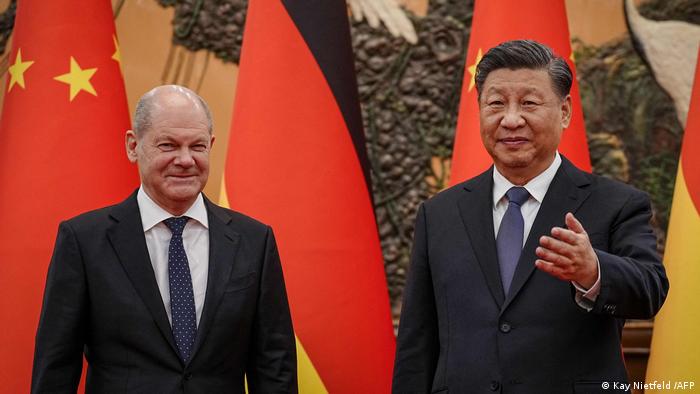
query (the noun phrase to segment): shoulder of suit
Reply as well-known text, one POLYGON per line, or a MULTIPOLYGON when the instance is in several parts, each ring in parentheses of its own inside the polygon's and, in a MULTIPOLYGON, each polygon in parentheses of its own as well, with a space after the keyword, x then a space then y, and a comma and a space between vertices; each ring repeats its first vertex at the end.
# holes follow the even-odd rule
POLYGON ((114 208, 120 204, 112 205, 84 212, 73 217, 62 221, 74 228, 97 228, 111 223, 110 215, 114 208))
POLYGON ((470 190, 475 188, 488 187, 492 184, 488 181, 492 176, 491 167, 488 170, 472 178, 454 185, 439 192, 425 201, 425 204, 431 205, 432 204, 440 204, 457 199, 464 194, 466 190, 470 190))
MULTIPOLYGON (((627 199, 633 196, 640 198, 648 198, 648 194, 638 189, 631 185, 607 177, 586 172, 579 169, 569 162, 567 163, 562 163, 564 175, 569 177, 572 182, 580 187, 587 188, 592 191, 602 191, 612 197, 613 195, 623 199, 627 199)), ((467 191, 491 186, 492 170, 491 168, 474 177, 443 190, 426 200, 423 204, 430 205, 439 205, 453 201, 459 198, 467 191)))
POLYGON ((638 189, 631 185, 615 179, 600 175, 584 172, 574 167, 574 170, 578 172, 581 176, 587 180, 589 184, 584 186, 590 188, 591 191, 601 191, 609 195, 609 196, 614 194, 622 196, 629 197, 634 195, 639 196, 647 196, 647 193, 638 189))
POLYGON ((237 211, 217 205, 209 200, 207 200, 208 206, 214 215, 225 221, 230 221, 231 225, 238 228, 247 228, 256 231, 266 231, 270 226, 252 217, 237 211))

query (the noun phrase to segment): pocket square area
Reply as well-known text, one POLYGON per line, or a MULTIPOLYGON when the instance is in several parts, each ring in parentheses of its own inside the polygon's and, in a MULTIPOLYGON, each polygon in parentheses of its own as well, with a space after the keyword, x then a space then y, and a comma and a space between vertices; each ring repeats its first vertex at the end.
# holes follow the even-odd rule
POLYGON ((241 290, 249 287, 253 285, 256 276, 254 271, 250 273, 240 276, 232 277, 228 282, 225 289, 225 292, 232 292, 241 290))

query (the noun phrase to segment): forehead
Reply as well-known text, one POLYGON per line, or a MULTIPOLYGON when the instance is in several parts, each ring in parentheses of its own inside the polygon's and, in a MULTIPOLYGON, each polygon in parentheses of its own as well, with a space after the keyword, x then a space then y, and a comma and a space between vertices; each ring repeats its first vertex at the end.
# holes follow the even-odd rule
POLYGON ((483 89, 484 94, 495 93, 526 93, 555 94, 551 78, 548 73, 547 69, 530 69, 526 68, 514 69, 502 68, 490 72, 484 82, 483 89))
POLYGON ((209 125, 207 116, 201 106, 191 102, 179 102, 177 103, 160 103, 154 106, 151 116, 151 131, 157 133, 168 132, 176 134, 180 132, 186 132, 190 133, 203 132, 209 134, 209 125))

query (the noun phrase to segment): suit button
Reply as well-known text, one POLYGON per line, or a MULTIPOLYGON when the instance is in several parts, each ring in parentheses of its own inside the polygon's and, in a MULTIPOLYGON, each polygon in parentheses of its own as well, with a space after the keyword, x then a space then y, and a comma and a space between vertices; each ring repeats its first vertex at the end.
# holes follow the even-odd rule
POLYGON ((497 391, 500 387, 500 383, 497 381, 492 381, 490 385, 490 390, 493 391, 497 391))
POLYGON ((191 380, 192 376, 192 373, 187 373, 184 375, 184 379, 187 381, 191 380))
POLYGON ((503 324, 502 322, 499 328, 502 333, 508 333, 510 332, 512 328, 510 324, 505 322, 503 324))

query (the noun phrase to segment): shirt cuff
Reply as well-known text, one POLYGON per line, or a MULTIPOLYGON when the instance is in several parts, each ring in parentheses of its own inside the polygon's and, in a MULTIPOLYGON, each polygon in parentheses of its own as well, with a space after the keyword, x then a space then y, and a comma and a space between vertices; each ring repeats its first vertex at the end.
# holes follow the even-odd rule
POLYGON ((598 268, 598 274, 596 282, 588 289, 586 289, 579 284, 574 281, 571 281, 572 285, 576 288, 575 299, 576 303, 582 308, 590 312, 593 308, 595 302, 600 292, 601 280, 601 275, 600 264, 596 254, 596 261, 598 268))

